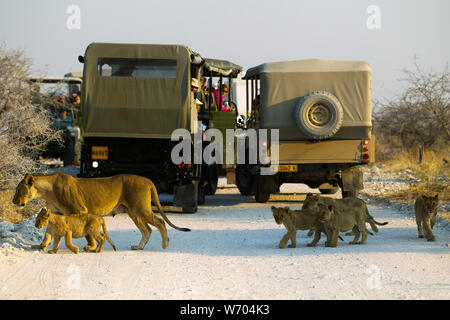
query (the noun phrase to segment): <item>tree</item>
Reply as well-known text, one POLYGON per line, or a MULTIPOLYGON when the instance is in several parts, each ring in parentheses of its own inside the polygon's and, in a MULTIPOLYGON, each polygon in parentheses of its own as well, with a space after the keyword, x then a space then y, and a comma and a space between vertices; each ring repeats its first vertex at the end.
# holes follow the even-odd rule
POLYGON ((60 133, 50 127, 52 114, 41 105, 39 97, 39 90, 36 85, 29 82, 31 71, 31 62, 22 49, 7 49, 4 44, 0 44, 0 187, 4 188, 12 185, 26 173, 38 170, 39 164, 34 160, 39 151, 43 149, 49 141, 60 139, 60 133))
POLYGON ((415 71, 404 70, 405 78, 406 88, 401 94, 385 102, 375 101, 374 122, 377 136, 387 145, 391 144, 392 149, 406 149, 419 148, 419 163, 422 159, 424 149, 432 146, 440 139, 448 142, 450 135, 450 80, 447 64, 442 72, 426 72, 421 69, 415 60, 415 71))

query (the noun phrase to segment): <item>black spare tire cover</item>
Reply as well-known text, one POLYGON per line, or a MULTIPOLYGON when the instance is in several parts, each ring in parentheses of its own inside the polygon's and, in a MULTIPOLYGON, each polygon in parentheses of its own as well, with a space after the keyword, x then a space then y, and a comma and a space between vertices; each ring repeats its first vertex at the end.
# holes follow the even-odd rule
POLYGON ((313 91, 302 97, 296 107, 295 112, 295 117, 296 123, 300 130, 309 137, 318 140, 326 139, 332 137, 341 127, 343 119, 343 108, 337 97, 330 93, 325 91, 313 91))

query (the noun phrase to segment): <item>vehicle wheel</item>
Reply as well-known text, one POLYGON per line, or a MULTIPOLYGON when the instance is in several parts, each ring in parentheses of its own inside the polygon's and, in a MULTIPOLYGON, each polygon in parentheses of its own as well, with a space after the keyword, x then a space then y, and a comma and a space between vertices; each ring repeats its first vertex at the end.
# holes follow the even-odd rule
POLYGON ((265 190, 264 181, 263 179, 256 179, 260 181, 256 181, 255 183, 254 190, 254 197, 257 203, 265 203, 269 200, 270 196, 270 193, 265 190))
POLYGON ((74 161, 75 153, 74 139, 70 138, 69 137, 66 147, 66 149, 63 156, 63 162, 64 166, 72 165, 73 161, 74 161))
POLYGON ((207 195, 214 195, 216 192, 218 184, 218 176, 219 176, 218 172, 218 168, 217 164, 213 164, 207 166, 206 178, 207 184, 204 188, 204 193, 207 195))
POLYGON ((300 130, 306 135, 311 138, 319 140, 330 138, 340 129, 343 119, 343 109, 341 104, 337 98, 331 93, 324 91, 313 91, 301 98, 295 110, 295 121, 300 130))
POLYGON ((237 165, 235 171, 236 183, 237 187, 241 194, 246 196, 251 194, 253 190, 253 177, 245 165, 237 165))
POLYGON ((256 202, 261 203, 266 203, 269 199, 270 197, 270 193, 262 191, 259 191, 257 187, 254 195, 256 202))
POLYGON ((334 188, 323 189, 319 188, 319 191, 323 194, 334 194, 338 192, 339 188, 340 187, 332 187, 334 188))
POLYGON ((200 205, 204 204, 205 202, 205 191, 206 187, 200 187, 199 185, 197 192, 198 197, 197 198, 197 204, 200 205))
POLYGON ((342 197, 345 198, 352 197, 356 197, 354 198, 358 197, 359 192, 357 191, 359 190, 352 190, 350 191, 342 191, 342 197))

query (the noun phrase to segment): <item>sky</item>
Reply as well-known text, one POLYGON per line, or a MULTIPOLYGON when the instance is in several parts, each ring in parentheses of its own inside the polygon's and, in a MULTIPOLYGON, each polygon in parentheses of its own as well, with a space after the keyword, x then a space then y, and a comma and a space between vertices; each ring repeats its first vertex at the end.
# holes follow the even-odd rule
POLYGON ((450 1, 446 0, 272 0, 228 0, 224 1, 206 0, 189 1, 173 0, 130 0, 124 1, 106 0, 0 0, 0 43, 4 43, 8 48, 23 48, 33 61, 36 74, 45 71, 48 76, 62 76, 66 73, 82 71, 82 66, 77 59, 91 42, 151 43, 160 44, 183 44, 205 57, 228 60, 242 66, 244 70, 266 62, 317 58, 368 61, 372 67, 372 99, 381 99, 399 94, 404 85, 402 69, 414 69, 414 60, 423 70, 442 71, 450 59, 450 1))

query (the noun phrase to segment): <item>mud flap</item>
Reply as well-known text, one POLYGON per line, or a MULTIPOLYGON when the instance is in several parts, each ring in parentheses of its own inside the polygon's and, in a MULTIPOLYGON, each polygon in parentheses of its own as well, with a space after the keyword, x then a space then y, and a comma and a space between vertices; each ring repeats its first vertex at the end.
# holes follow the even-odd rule
POLYGON ((178 207, 182 207, 184 213, 194 213, 197 211, 198 201, 198 181, 194 181, 191 183, 186 185, 174 186, 174 206, 178 207))
POLYGON ((342 181, 342 185, 343 191, 346 191, 361 190, 364 188, 363 183, 363 175, 361 171, 358 167, 352 167, 342 172, 341 177, 342 181))

